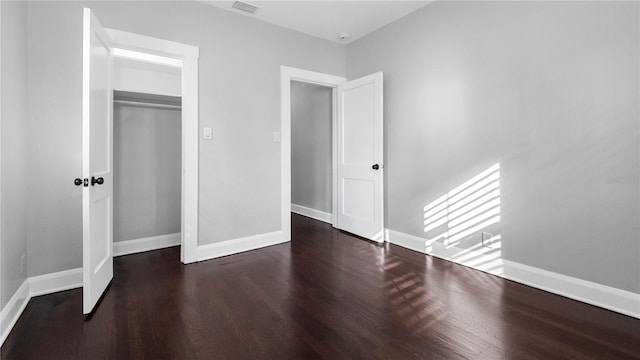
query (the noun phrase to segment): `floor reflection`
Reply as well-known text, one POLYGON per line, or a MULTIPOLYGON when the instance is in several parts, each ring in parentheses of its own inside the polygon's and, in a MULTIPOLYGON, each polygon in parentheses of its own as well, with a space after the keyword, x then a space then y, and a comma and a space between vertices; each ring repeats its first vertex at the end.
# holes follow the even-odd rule
POLYGON ((430 326, 444 319, 447 315, 445 306, 438 300, 428 293, 424 276, 412 271, 399 271, 405 263, 402 258, 394 255, 390 255, 386 257, 384 266, 385 274, 383 287, 383 291, 387 305, 390 310, 393 314, 396 321, 403 325, 411 334, 419 334, 429 329, 430 326))
POLYGON ((179 262, 179 248, 171 248, 116 258, 114 266, 114 280, 91 320, 82 317, 82 290, 78 289, 33 298, 2 347, 2 359, 390 359, 586 359, 590 358, 615 359, 637 358, 638 320, 557 296, 443 260, 392 245, 383 246, 362 240, 311 219, 294 217, 292 242, 185 266, 179 262))

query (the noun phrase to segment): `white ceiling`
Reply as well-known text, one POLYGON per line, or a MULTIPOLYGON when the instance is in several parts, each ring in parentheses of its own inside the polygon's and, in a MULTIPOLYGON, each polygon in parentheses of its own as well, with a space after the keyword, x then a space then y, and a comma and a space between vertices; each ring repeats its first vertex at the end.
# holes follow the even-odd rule
POLYGON ((259 8, 253 15, 230 7, 235 1, 201 0, 207 4, 273 24, 339 43, 345 44, 358 39, 426 5, 432 2, 427 0, 419 1, 333 1, 329 0, 321 1, 281 1, 251 0, 243 1, 259 8), (345 40, 339 39, 340 33, 347 33, 351 36, 345 40))

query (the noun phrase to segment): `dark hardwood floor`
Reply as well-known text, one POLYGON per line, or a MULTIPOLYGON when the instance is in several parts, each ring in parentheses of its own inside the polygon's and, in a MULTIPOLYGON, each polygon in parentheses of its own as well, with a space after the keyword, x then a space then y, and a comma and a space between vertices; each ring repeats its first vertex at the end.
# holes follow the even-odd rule
POLYGON ((293 242, 186 266, 179 263, 179 247, 116 258, 113 283, 93 316, 86 321, 82 313, 82 292, 78 289, 33 298, 0 351, 3 359, 415 359, 640 359, 640 320, 581 303, 392 245, 379 246, 334 230, 328 224, 293 215, 293 242))

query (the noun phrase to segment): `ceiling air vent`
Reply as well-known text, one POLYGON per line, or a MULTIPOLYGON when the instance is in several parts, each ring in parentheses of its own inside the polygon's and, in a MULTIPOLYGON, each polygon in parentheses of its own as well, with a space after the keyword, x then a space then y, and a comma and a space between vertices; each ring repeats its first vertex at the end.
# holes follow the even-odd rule
POLYGON ((232 6, 234 8, 241 11, 247 12, 252 14, 256 12, 258 8, 259 7, 243 2, 239 1, 235 1, 232 6))

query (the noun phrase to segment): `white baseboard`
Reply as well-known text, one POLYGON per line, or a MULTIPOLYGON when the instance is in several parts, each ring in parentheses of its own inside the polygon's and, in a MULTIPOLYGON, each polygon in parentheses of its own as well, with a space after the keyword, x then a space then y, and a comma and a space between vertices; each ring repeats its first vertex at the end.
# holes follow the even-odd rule
POLYGON ((640 294, 635 293, 553 272, 506 260, 504 260, 505 266, 505 273, 502 277, 547 291, 568 297, 576 300, 607 309, 640 319, 640 294))
POLYGON ((392 230, 388 230, 388 237, 389 242, 403 247, 466 266, 566 297, 640 319, 640 294, 635 293, 561 274, 499 258, 491 249, 482 247, 475 251, 470 251, 458 248, 448 248, 440 243, 432 243, 427 250, 426 239, 392 230))
POLYGON ((172 233, 174 234, 169 234, 130 240, 114 242, 113 245, 113 250, 114 256, 119 256, 142 252, 160 249, 168 247, 180 245, 181 243, 181 233, 172 233))
POLYGON ((386 240, 391 243, 397 245, 413 250, 418 252, 425 253, 425 247, 426 239, 421 238, 416 236, 400 232, 394 230, 386 229, 386 240))
POLYGON ((24 310, 29 301, 33 297, 81 287, 83 280, 82 268, 79 268, 27 278, 5 306, 0 313, 0 345, 2 345, 13 327, 24 310))
POLYGON ((29 283, 30 295, 31 297, 38 296, 81 287, 83 286, 83 272, 82 268, 78 268, 54 273, 52 273, 28 278, 29 283))
POLYGON ((29 281, 26 279, 2 309, 0 313, 0 345, 2 345, 24 310, 30 299, 29 288, 29 281))
POLYGON ((217 243, 198 246, 197 261, 202 261, 238 253, 287 242, 283 239, 283 235, 282 231, 275 231, 275 232, 260 234, 217 243))
POLYGON ((314 209, 295 204, 291 204, 291 212, 311 218, 317 220, 322 221, 326 223, 333 224, 333 215, 329 213, 314 209))

